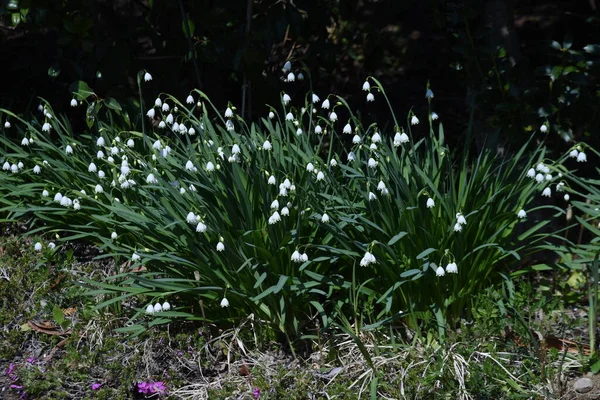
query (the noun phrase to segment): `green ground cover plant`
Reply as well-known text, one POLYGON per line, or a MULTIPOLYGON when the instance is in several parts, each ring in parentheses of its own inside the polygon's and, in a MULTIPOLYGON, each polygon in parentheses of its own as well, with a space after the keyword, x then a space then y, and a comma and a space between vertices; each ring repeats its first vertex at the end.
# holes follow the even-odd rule
MULTIPOLYGON (((363 121, 340 97, 281 93, 281 105, 269 107, 268 115, 255 123, 241 119, 231 103, 224 111, 216 108, 205 93, 195 90, 183 101, 162 93, 152 105, 140 108, 139 130, 123 129, 119 123, 129 118, 114 99, 100 99, 86 84, 76 83, 72 105, 85 110, 86 130, 75 133, 68 118, 53 113, 51 104, 43 100, 39 117, 31 122, 7 110, 0 110, 3 120, 0 190, 4 221, 22 221, 30 227, 28 234, 45 234, 54 241, 35 243, 34 250, 50 253, 66 241, 81 240, 98 246, 102 252, 96 259, 115 258, 114 273, 101 279, 78 279, 91 296, 103 296, 95 308, 134 309, 129 324, 119 330, 134 335, 178 319, 234 326, 249 318, 259 322, 266 335, 287 343, 293 353, 300 339, 314 340, 330 329, 340 329, 359 343, 362 333, 401 321, 413 330, 431 326, 442 342, 449 327, 472 314, 471 299, 491 284, 501 282, 520 261, 547 250, 564 254, 583 249, 565 236, 567 211, 551 200, 559 195, 561 205, 573 203, 578 222, 593 231, 598 201, 598 181, 579 177, 568 162, 584 163, 595 150, 580 142, 555 158, 546 153, 541 128, 522 148, 499 155, 495 149, 472 154, 467 136, 465 149, 448 148, 441 119, 433 109, 434 94, 428 86, 423 100, 429 103, 428 115, 409 114, 400 120, 390 108, 390 121, 363 121), (6 133, 18 131, 16 142, 6 133)), ((371 76, 363 85, 367 103, 389 106, 383 86, 371 76)), ((286 63, 284 77, 290 85, 297 78, 286 63)), ((153 79, 147 71, 139 73, 138 84, 153 79)))

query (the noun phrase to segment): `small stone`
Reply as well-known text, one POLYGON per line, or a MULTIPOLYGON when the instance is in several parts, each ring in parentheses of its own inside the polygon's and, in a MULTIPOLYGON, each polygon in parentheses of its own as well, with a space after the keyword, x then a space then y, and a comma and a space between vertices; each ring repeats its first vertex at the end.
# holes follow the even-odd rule
POLYGON ((593 388, 593 381, 589 378, 580 378, 575 382, 574 386, 574 390, 579 393, 586 393, 592 390, 593 388))

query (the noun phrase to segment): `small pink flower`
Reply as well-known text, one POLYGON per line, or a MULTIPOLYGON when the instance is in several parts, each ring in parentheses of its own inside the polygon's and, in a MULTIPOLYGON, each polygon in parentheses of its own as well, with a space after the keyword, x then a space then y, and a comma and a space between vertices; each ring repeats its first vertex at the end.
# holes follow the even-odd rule
POLYGON ((91 389, 95 391, 99 389, 102 385, 101 383, 94 383, 91 385, 91 389))
POLYGON ((259 388, 257 387, 255 387, 253 393, 255 399, 258 399, 260 396, 261 392, 259 388))

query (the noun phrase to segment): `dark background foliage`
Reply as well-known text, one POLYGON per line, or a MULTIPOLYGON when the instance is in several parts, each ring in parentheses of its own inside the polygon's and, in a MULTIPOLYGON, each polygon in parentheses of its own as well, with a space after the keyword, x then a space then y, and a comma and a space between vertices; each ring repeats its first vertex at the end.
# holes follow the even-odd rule
POLYGON ((146 68, 154 77, 146 92, 148 102, 161 90, 183 99, 193 87, 203 90, 223 109, 229 101, 253 120, 267 113, 266 104, 278 104, 282 88, 296 98, 303 97, 311 85, 322 98, 329 92, 344 96, 354 108, 362 107, 364 122, 387 112, 381 99, 367 105, 360 88, 366 76, 372 75, 384 83, 396 111, 403 114, 413 107, 423 115, 425 87, 428 79, 435 94, 435 110, 441 115, 449 133, 458 141, 471 126, 480 146, 521 140, 547 120, 550 126, 549 139, 562 147, 563 140, 592 140, 600 124, 600 46, 600 15, 595 0, 535 1, 498 0, 428 1, 373 0, 369 1, 213 0, 1 0, 0 15, 0 106, 19 112, 35 111, 40 96, 49 100, 57 112, 71 112, 69 85, 76 80, 86 81, 100 97, 113 97, 123 104, 135 105, 137 96, 136 72, 146 68), (291 58, 296 72, 305 69, 306 80, 289 85, 282 82, 281 66, 291 58))

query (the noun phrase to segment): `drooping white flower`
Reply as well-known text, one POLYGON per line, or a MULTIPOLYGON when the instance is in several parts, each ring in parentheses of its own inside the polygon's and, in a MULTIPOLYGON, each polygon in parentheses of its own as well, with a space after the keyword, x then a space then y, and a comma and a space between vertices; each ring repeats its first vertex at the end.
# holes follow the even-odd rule
POLYGON ((93 162, 89 164, 88 168, 88 172, 96 172, 97 170, 97 166, 93 162))
POLYGON ((155 117, 155 110, 156 109, 152 108, 148 110, 146 115, 150 118, 151 118, 151 119, 155 117))
POLYGON ((206 170, 209 172, 211 172, 215 170, 215 167, 213 163, 209 161, 206 165, 206 170))
POLYGON ((362 266, 364 267, 374 263, 376 263, 376 259, 374 255, 371 253, 367 251, 364 255, 360 262, 360 266, 362 266))
POLYGON ((21 145, 24 146, 29 146, 30 143, 28 139, 27 138, 23 138, 21 142, 21 145))
POLYGON ((146 179, 146 183, 151 184, 158 184, 158 180, 152 173, 148 175, 146 179))
POLYGON ((457 264, 454 262, 447 264, 445 271, 450 274, 451 273, 457 274, 458 273, 457 264))
POLYGON ((34 246, 34 249, 37 251, 41 251, 42 249, 42 244, 40 242, 36 242, 34 246))
POLYGON ((194 128, 192 127, 190 127, 188 131, 188 134, 191 135, 195 135, 196 132, 194 128))
POLYGON ((233 113, 232 109, 229 107, 227 107, 227 108, 224 115, 226 119, 227 118, 232 118, 234 114, 233 113))
POLYGON ((63 196, 61 196, 63 195, 59 192, 55 194, 54 199, 55 202, 59 202, 59 204, 63 196))
POLYGON ((33 172, 36 174, 40 174, 41 172, 41 167, 38 165, 36 165, 35 167, 34 165, 33 172))
POLYGON ((271 185, 276 185, 276 180, 275 176, 271 175, 268 180, 268 184, 271 185))
POLYGON ((148 82, 152 80, 153 79, 151 74, 150 73, 146 71, 144 75, 144 78, 145 82, 148 82))
POLYGON ((290 61, 286 61, 282 69, 282 71, 286 73, 290 71, 292 67, 292 65, 290 61))
POLYGON ((527 172, 527 176, 531 178, 535 178, 536 174, 536 173, 534 168, 530 168, 527 172))
POLYGON ((207 231, 207 225, 203 223, 205 222, 199 221, 196 227, 196 232, 203 233, 207 231))
POLYGON ((374 95, 372 93, 368 93, 366 97, 366 101, 369 102, 373 102, 375 99, 374 95))
POLYGON ((270 119, 273 119, 275 116, 274 112, 270 111, 268 115, 269 120, 270 119))
MULTIPOLYGON (((446 273, 443 267, 441 266, 440 266, 436 268, 436 276, 441 277, 445 275, 446 273)), ((431 264, 434 266, 435 268, 435 264, 431 264)))
POLYGON ((337 162, 335 158, 332 158, 330 161, 330 166, 332 167, 336 167, 338 163, 337 162))
POLYGON ((535 178, 536 182, 540 183, 544 181, 544 175, 540 173, 536 174, 535 178))
POLYGON ((319 103, 320 99, 314 92, 312 95, 312 100, 313 104, 319 103))
POLYGON ((466 225, 467 223, 465 218, 462 213, 457 213, 456 215, 457 223, 462 225, 466 225))
POLYGON ((301 128, 298 128, 296 131, 296 135, 298 136, 302 135, 303 132, 301 128))
POLYGON ((232 151, 231 149, 232 154, 239 154, 241 151, 240 147, 238 146, 240 145, 234 144, 232 147, 232 151))
POLYGON ((540 127, 540 132, 545 133, 548 131, 548 127, 544 124, 543 123, 540 127))
POLYGON ((105 172, 101 170, 99 171, 98 172, 98 177, 101 179, 105 178, 105 172))
POLYGON ((362 141, 361 137, 357 134, 356 133, 353 137, 353 140, 352 140, 354 144, 360 144, 362 141))
POLYGON ((193 212, 189 212, 186 217, 186 221, 191 224, 197 224, 198 220, 196 216, 193 212))
POLYGON ((112 155, 117 155, 119 152, 119 148, 115 146, 112 146, 110 150, 112 155))
POLYGON ((60 201, 60 204, 65 207, 70 207, 73 203, 73 202, 69 197, 65 196, 63 196, 60 201))
POLYGON ((223 252, 225 248, 224 243, 221 241, 219 241, 216 247, 216 250, 219 252, 223 252))
POLYGON ((438 119, 439 119, 439 117, 437 113, 436 112, 432 112, 431 115, 431 119, 434 121, 438 119))
POLYGON ((194 103, 194 99, 190 93, 186 99, 186 103, 188 104, 192 104, 194 103))
POLYGON ((270 150, 272 149, 272 145, 271 144, 267 139, 263 144, 262 146, 263 150, 270 150))
POLYGON ((454 227, 454 231, 457 232, 463 231, 462 230, 462 225, 457 222, 458 223, 455 223, 454 227))
POLYGON ((118 237, 117 233, 113 231, 111 234, 111 239, 114 240, 118 237))
POLYGON ((289 72, 291 73, 288 73, 287 78, 287 82, 294 82, 295 80, 295 76, 293 72, 289 72))
POLYGON ((428 99, 432 99, 434 96, 434 94, 432 90, 431 89, 427 89, 426 92, 425 97, 428 99))
POLYGON ((586 154, 582 151, 578 154, 577 158, 577 162, 587 162, 587 158, 586 154))
POLYGON ((162 305, 160 303, 156 303, 154 306, 154 312, 157 313, 162 311, 162 305))
POLYGON ((293 121, 294 119, 294 117, 292 113, 290 112, 286 114, 285 119, 288 121, 293 121))
POLYGON ((371 168, 375 168, 377 165, 377 160, 376 162, 373 158, 369 158, 368 163, 368 167, 371 168))
POLYGON ((278 210, 279 208, 279 203, 277 199, 276 199, 271 203, 270 208, 273 209, 278 210))
POLYGON ((518 218, 523 219, 524 217, 525 219, 527 215, 525 211, 525 210, 521 209, 522 210, 519 210, 517 214, 518 218))
MULTIPOLYGON (((173 132, 177 132, 179 129, 179 124, 178 122, 174 122, 174 123, 171 128, 173 132)), ((228 122, 230 122, 229 120, 228 122)))
POLYGON ((370 201, 376 200, 377 197, 376 196, 373 192, 369 192, 368 195, 369 202, 370 201))
POLYGON ((553 178, 551 174, 546 174, 545 176, 545 180, 548 181, 552 180, 552 178, 553 178))
POLYGON ((324 213, 321 218, 321 222, 323 223, 327 223, 331 220, 330 219, 327 213, 324 213))
POLYGON ((103 193, 103 187, 100 185, 98 183, 95 187, 94 191, 98 194, 99 193, 103 193))
POLYGON ((315 168, 313 164, 309 162, 306 167, 306 170, 309 172, 313 172, 315 168))
POLYGON ((281 209, 281 215, 284 216, 289 216, 289 208, 286 206, 281 209))
POLYGON ((324 109, 328 109, 330 108, 330 104, 329 99, 325 99, 323 102, 321 107, 324 109))
POLYGON ((427 208, 433 208, 435 206, 435 202, 432 198, 428 198, 426 204, 427 208))
POLYGON ((65 149, 65 153, 68 154, 72 154, 73 152, 73 148, 69 145, 67 145, 65 149))
POLYGON ((282 102, 283 100, 284 105, 286 105, 291 101, 291 97, 288 94, 284 93, 282 97, 282 102))
POLYGON ((369 82, 367 80, 363 83, 362 90, 365 91, 369 91, 371 87, 369 82))
POLYGON ((291 258, 291 260, 297 263, 303 262, 302 261, 302 257, 299 251, 295 250, 292 255, 291 258))
POLYGON ((281 219, 280 215, 278 211, 275 211, 270 217, 268 221, 269 224, 272 225, 280 221, 281 221, 281 219))
POLYGON ((315 128, 315 134, 320 134, 322 133, 322 129, 320 125, 317 125, 315 128))
POLYGON ((304 76, 302 72, 299 72, 297 77, 299 81, 303 81, 304 80, 304 76))
POLYGON ((577 158, 579 153, 580 152, 576 149, 574 149, 570 151, 569 156, 572 158, 577 158))
POLYGON ((221 307, 224 308, 229 306, 230 304, 227 298, 224 297, 221 301, 220 304, 221 307))
POLYGON ((23 162, 19 161, 17 165, 17 166, 19 170, 23 168, 24 166, 23 162))
POLYGON ((411 125, 415 125, 419 124, 419 119, 415 116, 417 115, 413 115, 411 119, 411 125))
POLYGON ((44 189, 42 192, 42 197, 47 197, 49 196, 49 192, 48 191, 44 189))
POLYGON ((354 161, 356 157, 354 152, 352 150, 350 153, 349 151, 347 158, 348 162, 353 161, 354 161))
POLYGON ((2 169, 6 171, 10 170, 11 166, 6 160, 3 165, 2 169))
POLYGON ((322 171, 318 171, 316 178, 317 181, 320 181, 324 180, 325 177, 323 172, 322 171))
POLYGON ((306 253, 302 253, 301 257, 301 261, 303 262, 307 262, 308 260, 308 255, 306 253))
POLYGON ((11 172, 13 173, 17 173, 19 170, 18 166, 16 164, 12 164, 10 167, 11 172))
POLYGON ((127 140, 126 145, 131 148, 133 148, 135 145, 134 140, 130 138, 130 139, 127 140))
POLYGON ((146 309, 146 314, 150 314, 148 315, 154 314, 154 308, 152 304, 149 304, 146 309))
POLYGON ((551 188, 549 187, 547 187, 543 190, 542 195, 542 196, 547 197, 551 197, 551 188))
POLYGON ((155 101, 155 103, 154 103, 156 107, 160 107, 162 106, 162 102, 160 98, 156 98, 155 101))
POLYGON ((564 198, 564 200, 568 202, 570 200, 570 196, 567 192, 567 194, 565 194, 563 198, 564 198))
POLYGON ((407 143, 409 140, 408 136, 406 133, 402 132, 403 133, 397 132, 396 133, 394 137, 394 141, 393 143, 396 148, 404 143, 407 143))
POLYGON ((162 305, 162 309, 163 311, 167 311, 171 309, 171 306, 169 302, 165 301, 162 305))
POLYGON ((196 168, 192 162, 191 160, 188 160, 185 165, 185 169, 189 171, 194 171, 196 168))
POLYGON ((336 111, 332 111, 329 117, 330 121, 334 122, 337 121, 338 117, 336 113, 334 112, 336 111))
POLYGON ((381 141, 381 136, 378 132, 374 132, 376 133, 371 137, 371 142, 374 143, 380 143, 381 141))
POLYGON ((546 167, 543 163, 538 163, 536 166, 536 170, 539 171, 545 172, 544 171, 546 167))
POLYGON ((50 242, 49 244, 48 242, 48 247, 50 250, 54 250, 56 248, 56 244, 54 242, 50 242))
POLYGON ((45 122, 42 127, 42 131, 46 132, 50 132, 51 128, 51 125, 47 122, 45 122))

